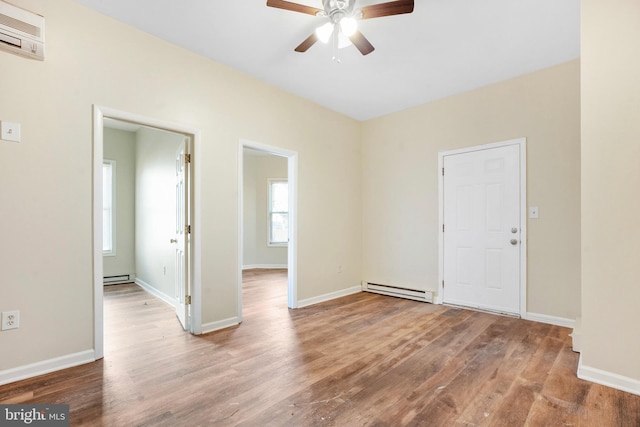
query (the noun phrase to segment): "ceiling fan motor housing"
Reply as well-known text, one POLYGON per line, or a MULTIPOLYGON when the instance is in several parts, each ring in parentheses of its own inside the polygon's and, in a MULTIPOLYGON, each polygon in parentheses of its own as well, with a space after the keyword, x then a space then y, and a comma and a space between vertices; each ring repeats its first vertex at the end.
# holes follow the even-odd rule
POLYGON ((323 0, 323 5, 326 15, 331 18, 335 23, 334 17, 339 19, 346 15, 350 16, 353 12, 355 4, 355 0, 323 0))

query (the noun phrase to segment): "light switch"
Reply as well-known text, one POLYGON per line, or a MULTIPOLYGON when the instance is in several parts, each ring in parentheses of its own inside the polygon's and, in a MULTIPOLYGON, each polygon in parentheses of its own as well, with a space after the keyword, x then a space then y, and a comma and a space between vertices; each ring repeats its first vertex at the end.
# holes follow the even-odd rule
POLYGON ((0 122, 0 139, 7 141, 20 142, 21 138, 20 131, 20 123, 15 123, 4 121, 0 122))
POLYGON ((536 205, 535 207, 529 207, 529 218, 532 219, 538 219, 539 217, 539 209, 536 205))

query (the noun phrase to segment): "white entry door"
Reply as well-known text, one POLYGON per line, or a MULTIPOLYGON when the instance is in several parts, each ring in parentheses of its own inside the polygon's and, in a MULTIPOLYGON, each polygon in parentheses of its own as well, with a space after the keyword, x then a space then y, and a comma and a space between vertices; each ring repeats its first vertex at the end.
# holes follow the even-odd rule
POLYGON ((443 301, 447 303, 513 314, 520 314, 520 252, 521 248, 520 199, 520 146, 519 144, 443 156, 444 237, 443 301))
POLYGON ((175 188, 176 206, 176 237, 172 240, 175 244, 175 281, 176 315, 186 331, 189 327, 189 270, 188 266, 189 258, 189 240, 190 232, 188 220, 188 193, 188 176, 189 156, 186 152, 186 141, 176 154, 176 184, 175 188))

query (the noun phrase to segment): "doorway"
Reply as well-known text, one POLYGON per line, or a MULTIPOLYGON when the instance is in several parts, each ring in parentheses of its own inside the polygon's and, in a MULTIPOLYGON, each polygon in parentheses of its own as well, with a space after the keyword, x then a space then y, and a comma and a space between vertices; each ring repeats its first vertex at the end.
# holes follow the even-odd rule
MULTIPOLYGON (((262 156, 276 156, 286 161, 286 177, 279 176, 273 176, 271 180, 264 181, 265 189, 272 187, 276 188, 282 185, 286 178, 288 211, 286 215, 288 226, 286 236, 278 235, 282 232, 277 227, 273 229, 267 226, 268 232, 263 233, 265 246, 272 246, 272 249, 286 249, 287 287, 287 307, 292 308, 297 308, 297 178, 297 153, 289 150, 245 140, 241 140, 239 146, 239 169, 238 182, 239 204, 238 277, 238 313, 241 321, 242 315, 243 268, 245 264, 245 233, 251 232, 244 226, 245 214, 245 204, 244 167, 247 150, 262 156)), ((282 213, 272 212, 256 213, 268 222, 272 214, 282 216, 282 213)), ((247 213, 251 206, 246 206, 247 213)), ((272 267, 278 267, 277 263, 272 267)), ((268 190, 263 193, 268 194, 268 190)))
MULTIPOLYGON (((105 121, 135 128, 144 133, 154 135, 165 135, 171 138, 172 142, 166 169, 170 170, 161 175, 169 178, 169 191, 163 192, 175 202, 166 216, 176 225, 165 235, 161 236, 167 248, 171 245, 169 257, 162 270, 152 273, 165 274, 169 268, 172 278, 163 284, 170 287, 159 293, 169 297, 165 299, 175 307, 176 314, 185 329, 194 334, 200 333, 201 329, 200 247, 199 230, 199 199, 197 191, 199 180, 199 171, 197 159, 194 153, 199 152, 199 130, 94 105, 93 130, 93 219, 94 304, 94 350, 96 359, 104 357, 103 280, 104 272, 103 249, 103 180, 102 170, 105 159, 104 152, 105 121), (177 227, 178 220, 184 221, 183 227, 177 227), (174 295, 183 295, 183 299, 179 302, 174 295)), ((153 149, 153 142, 148 140, 142 146, 153 149)), ((156 174, 147 174, 151 182, 159 176, 156 174)), ((148 209, 153 209, 152 203, 146 203, 148 209)), ((149 219, 156 218, 154 214, 145 216, 149 219)), ((136 211, 144 209, 136 205, 136 211)), ((145 161, 149 158, 143 154, 145 161)))
POLYGON ((526 311, 526 203, 525 139, 519 139, 505 142, 440 153, 440 160, 441 272, 440 295, 443 303, 514 315, 524 315, 526 311))

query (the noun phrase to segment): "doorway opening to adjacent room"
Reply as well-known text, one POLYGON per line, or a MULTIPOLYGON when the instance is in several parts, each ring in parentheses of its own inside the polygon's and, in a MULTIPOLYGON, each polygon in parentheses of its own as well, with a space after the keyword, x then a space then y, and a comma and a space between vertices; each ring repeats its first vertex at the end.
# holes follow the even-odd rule
POLYGON ((115 128, 133 134, 132 144, 136 147, 134 171, 135 177, 133 231, 136 235, 134 253, 135 265, 123 275, 174 307, 177 319, 184 330, 196 334, 201 332, 201 315, 199 207, 199 175, 198 160, 194 153, 199 153, 199 131, 191 128, 94 105, 93 132, 93 208, 94 320, 94 350, 96 359, 104 357, 104 318, 105 244, 117 249, 115 227, 106 226, 109 213, 106 207, 115 209, 116 203, 105 203, 110 191, 102 172, 106 163, 105 148, 105 127, 111 132, 115 128), (148 233, 142 237, 137 235, 148 228, 148 233), (148 243, 147 248, 139 248, 139 243, 148 243), (145 274, 138 275, 137 268, 144 270, 145 274), (105 237, 112 230, 114 238, 105 237), (141 262, 142 258, 152 261, 149 263, 141 262), (163 224, 154 224, 161 219, 163 224))
POLYGON ((514 140, 439 153, 440 241, 440 265, 439 302, 506 314, 526 316, 526 139, 514 140))
MULTIPOLYGON (((239 195, 238 288, 238 311, 241 321, 243 317, 243 276, 252 280, 261 276, 273 286, 280 286, 286 273, 286 307, 297 309, 297 153, 289 150, 245 140, 241 140, 239 146, 239 165, 238 188, 239 195)), ((277 298, 278 292, 283 293, 284 288, 280 291, 273 290, 272 294, 277 298)))

